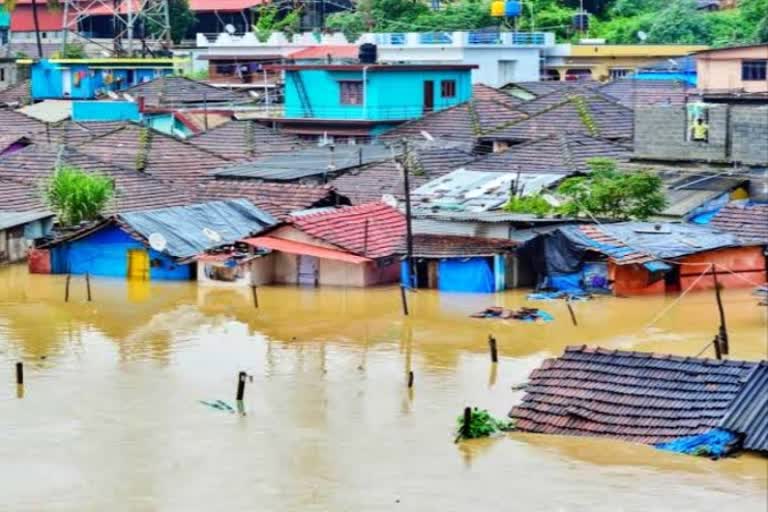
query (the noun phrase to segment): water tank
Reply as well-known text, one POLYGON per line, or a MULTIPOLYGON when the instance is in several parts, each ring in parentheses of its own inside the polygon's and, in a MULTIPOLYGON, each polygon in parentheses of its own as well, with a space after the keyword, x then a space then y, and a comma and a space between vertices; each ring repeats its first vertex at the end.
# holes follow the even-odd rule
POLYGON ((370 43, 365 43, 359 46, 359 53, 358 57, 361 64, 375 64, 377 61, 377 45, 370 43))
POLYGON ((496 0, 491 3, 491 15, 494 17, 503 17, 505 14, 505 2, 502 0, 496 0))
POLYGON ((581 12, 574 15, 572 19, 572 25, 575 30, 585 32, 589 29, 589 20, 588 13, 584 12, 581 12))
POLYGON ((510 17, 516 17, 520 16, 522 9, 521 2, 513 0, 507 0, 505 3, 505 16, 510 17))

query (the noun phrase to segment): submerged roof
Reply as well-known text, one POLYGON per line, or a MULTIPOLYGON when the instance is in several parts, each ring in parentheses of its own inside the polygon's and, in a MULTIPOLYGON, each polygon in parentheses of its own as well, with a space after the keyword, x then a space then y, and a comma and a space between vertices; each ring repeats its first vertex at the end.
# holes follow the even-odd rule
POLYGON ((516 421, 517 428, 523 431, 549 434, 611 437, 642 443, 654 444, 703 433, 718 427, 744 386, 744 381, 756 367, 754 362, 687 357, 576 346, 567 348, 560 358, 547 360, 531 374, 524 398, 509 414, 516 421))
POLYGON ((0 230, 11 228, 39 220, 49 218, 54 216, 53 213, 42 211, 0 211, 0 230))
POLYGON ((166 242, 166 248, 162 251, 176 258, 186 258, 194 256, 214 247, 233 243, 249 235, 260 232, 277 223, 276 219, 244 200, 225 200, 185 206, 142 211, 120 214, 118 218, 119 222, 147 240, 155 233, 162 235, 166 242))
POLYGON ((322 240, 355 254, 371 258, 377 258, 393 255, 405 234, 405 218, 398 210, 379 202, 341 208, 333 211, 302 215, 291 219, 295 227, 314 237, 322 240))
MULTIPOLYGON (((435 258, 460 258, 474 256, 491 256, 512 251, 517 243, 510 240, 468 236, 420 233, 413 236, 413 253, 414 257, 435 258)), ((407 249, 404 239, 396 251, 400 254, 407 254, 407 249)))
POLYGON ((342 145, 319 147, 303 147, 291 152, 268 156, 260 160, 235 164, 227 167, 221 167, 213 174, 218 177, 260 179, 270 181, 291 181, 303 178, 333 173, 392 158, 392 150, 384 145, 342 145))
POLYGON ((752 240, 768 244, 768 204, 754 204, 750 205, 732 204, 728 204, 719 211, 712 220, 710 225, 715 228, 736 234, 740 237, 745 239, 752 240))
POLYGON ((768 451, 768 363, 763 361, 753 369, 747 378, 745 384, 732 403, 726 415, 720 425, 721 427, 744 435, 743 447, 747 449, 762 451, 768 451))

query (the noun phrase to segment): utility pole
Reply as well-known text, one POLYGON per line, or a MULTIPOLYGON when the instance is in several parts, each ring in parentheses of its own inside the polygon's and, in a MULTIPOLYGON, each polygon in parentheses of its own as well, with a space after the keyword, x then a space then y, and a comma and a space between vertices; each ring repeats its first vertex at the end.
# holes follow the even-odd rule
POLYGON ((403 159, 402 163, 406 221, 406 260, 408 271, 408 287, 414 287, 414 277, 415 275, 413 263, 413 245, 412 226, 411 207, 409 177, 408 148, 408 143, 406 139, 402 139, 403 149, 403 159))

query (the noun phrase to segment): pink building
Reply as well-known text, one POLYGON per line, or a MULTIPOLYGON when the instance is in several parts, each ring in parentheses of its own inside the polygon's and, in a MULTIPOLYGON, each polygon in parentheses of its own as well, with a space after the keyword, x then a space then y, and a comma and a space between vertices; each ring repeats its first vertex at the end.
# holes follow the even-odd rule
POLYGON ((698 88, 704 91, 725 90, 741 90, 752 93, 757 92, 768 92, 768 44, 749 45, 699 51, 694 54, 697 62, 697 72, 698 88))

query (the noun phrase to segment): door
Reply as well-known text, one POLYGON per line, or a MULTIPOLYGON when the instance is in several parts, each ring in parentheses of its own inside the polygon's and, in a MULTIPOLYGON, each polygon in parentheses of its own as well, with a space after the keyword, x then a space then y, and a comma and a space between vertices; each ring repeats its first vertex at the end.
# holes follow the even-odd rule
POLYGON ((150 263, 148 251, 144 249, 128 249, 128 279, 134 279, 149 280, 150 274, 150 263))
POLYGON ((62 92, 63 96, 67 97, 71 96, 72 90, 72 71, 69 69, 63 69, 62 72, 62 92))
POLYGON ((318 259, 313 256, 299 255, 297 265, 297 284, 301 286, 317 286, 318 282, 318 259))
POLYGON ((434 109, 434 81, 428 80, 424 82, 424 91, 423 97, 424 101, 423 106, 423 112, 426 113, 432 112, 434 109))
POLYGON ((502 86, 510 83, 516 81, 515 72, 515 67, 516 61, 504 60, 498 62, 498 85, 502 86))

